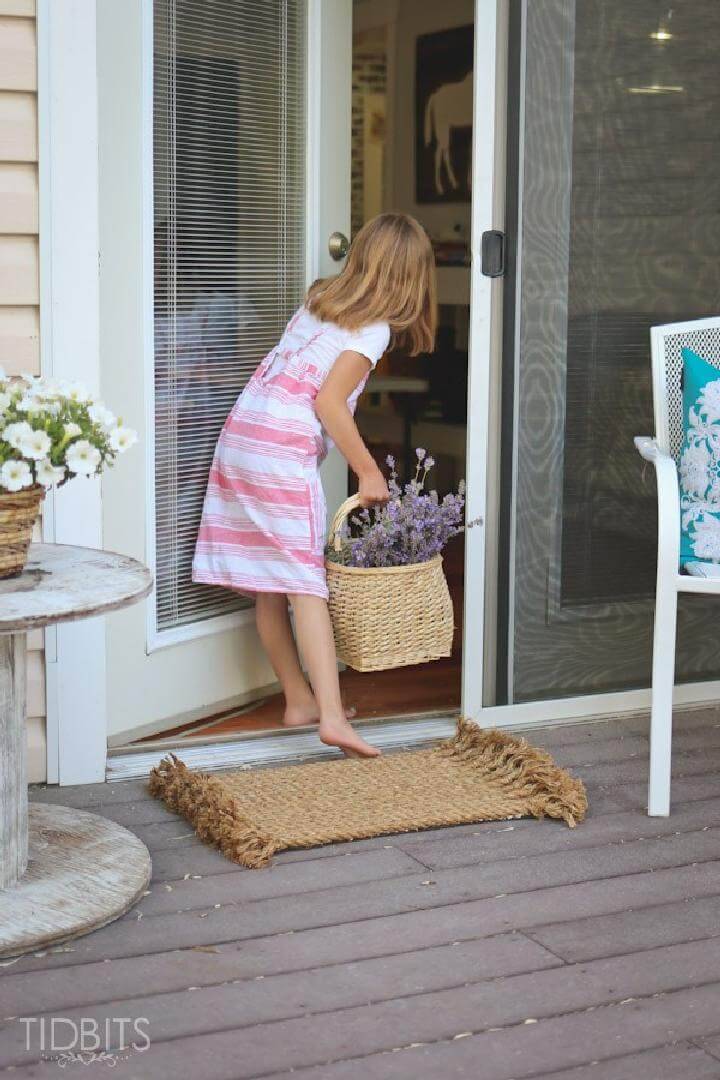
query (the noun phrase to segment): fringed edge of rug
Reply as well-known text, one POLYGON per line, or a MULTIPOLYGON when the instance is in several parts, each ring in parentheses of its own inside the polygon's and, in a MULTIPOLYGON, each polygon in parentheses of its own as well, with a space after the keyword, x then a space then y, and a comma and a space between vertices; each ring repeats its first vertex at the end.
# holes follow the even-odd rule
POLYGON ((230 860, 251 869, 256 869, 267 865, 278 848, 273 838, 260 832, 240 811, 235 800, 227 794, 221 782, 205 773, 192 771, 172 753, 150 772, 149 792, 164 802, 167 807, 185 817, 193 826, 201 839, 215 846, 230 860))
POLYGON ((455 736, 441 745, 440 750, 477 769, 480 775, 489 782, 501 787, 512 789, 512 794, 523 800, 523 809, 537 818, 545 816, 563 820, 572 828, 584 818, 588 804, 584 784, 555 763, 551 755, 530 745, 524 738, 511 735, 496 729, 484 729, 468 719, 460 718, 455 736))

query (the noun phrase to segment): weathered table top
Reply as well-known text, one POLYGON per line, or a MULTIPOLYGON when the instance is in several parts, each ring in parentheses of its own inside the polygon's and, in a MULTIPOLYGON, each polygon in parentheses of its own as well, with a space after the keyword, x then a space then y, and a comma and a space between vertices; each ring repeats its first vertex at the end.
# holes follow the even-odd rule
POLYGON ((152 576, 148 568, 136 560, 116 553, 69 545, 31 544, 27 566, 20 576, 0 581, 0 633, 23 632, 59 622, 94 616, 123 607, 148 594, 152 587, 152 576))

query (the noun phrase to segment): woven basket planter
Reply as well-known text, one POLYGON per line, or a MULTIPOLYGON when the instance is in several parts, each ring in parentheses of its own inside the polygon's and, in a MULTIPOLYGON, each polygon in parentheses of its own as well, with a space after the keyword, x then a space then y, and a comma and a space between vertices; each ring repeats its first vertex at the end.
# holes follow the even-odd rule
MULTIPOLYGON (((383 670, 426 662, 451 655, 454 629, 453 606, 442 564, 442 557, 438 555, 430 561, 390 568, 366 568, 348 567, 326 559, 329 604, 338 658, 357 671, 383 670)), ((339 531, 346 517, 361 505, 356 495, 341 504, 331 526, 330 543, 340 550, 339 531)))
POLYGON ((0 578, 10 578, 21 574, 26 563, 34 525, 40 512, 40 508, 46 490, 38 485, 15 492, 0 492, 0 578))

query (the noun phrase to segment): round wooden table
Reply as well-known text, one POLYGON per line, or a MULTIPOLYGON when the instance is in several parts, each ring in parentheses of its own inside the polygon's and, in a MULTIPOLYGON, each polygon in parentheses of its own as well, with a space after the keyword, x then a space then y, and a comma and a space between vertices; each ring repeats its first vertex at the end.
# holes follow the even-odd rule
POLYGON ((136 560, 113 553, 66 545, 32 544, 26 568, 20 576, 0 582, 0 957, 12 956, 84 933, 107 923, 125 912, 146 889, 152 867, 146 846, 128 830, 96 815, 52 804, 34 804, 28 808, 26 754, 26 632, 64 621, 98 615, 130 605, 148 594, 152 586, 151 572, 136 560))

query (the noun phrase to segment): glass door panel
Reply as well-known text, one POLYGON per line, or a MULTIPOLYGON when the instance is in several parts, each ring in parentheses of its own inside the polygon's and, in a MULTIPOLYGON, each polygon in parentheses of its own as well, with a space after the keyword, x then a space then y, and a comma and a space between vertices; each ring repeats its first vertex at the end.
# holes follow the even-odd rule
MULTIPOLYGON (((655 477, 634 451, 633 436, 653 431, 649 344, 650 325, 716 313, 720 308, 720 101, 717 86, 716 50, 720 27, 720 7, 712 0, 693 0, 671 7, 656 0, 511 0, 511 69, 508 160, 518 162, 517 174, 509 179, 508 232, 516 241, 515 277, 507 282, 506 312, 513 333, 506 335, 502 452, 506 475, 501 512, 506 556, 500 567, 498 595, 508 597, 498 625, 498 703, 571 696, 649 685, 655 565, 655 477)), ((720 675, 720 652, 716 643, 717 605, 697 596, 681 601, 677 678, 692 681, 720 675)))

